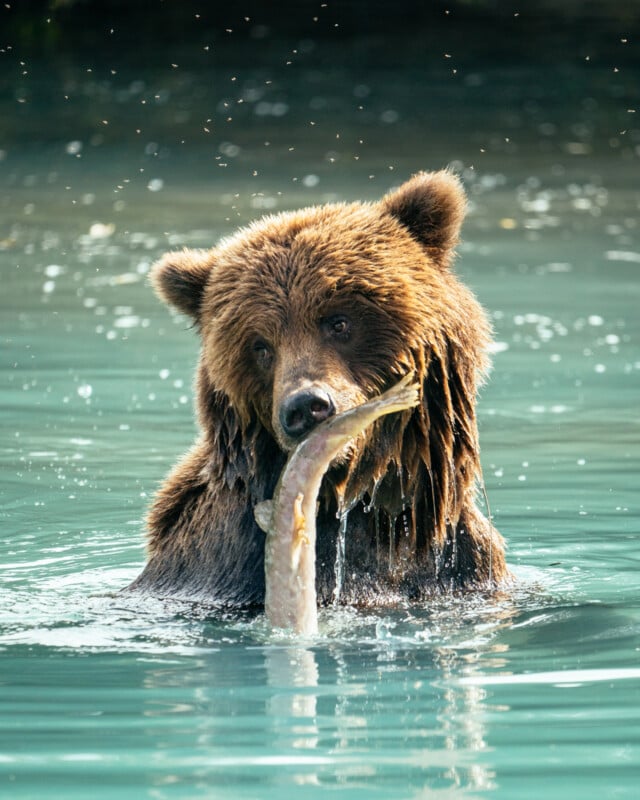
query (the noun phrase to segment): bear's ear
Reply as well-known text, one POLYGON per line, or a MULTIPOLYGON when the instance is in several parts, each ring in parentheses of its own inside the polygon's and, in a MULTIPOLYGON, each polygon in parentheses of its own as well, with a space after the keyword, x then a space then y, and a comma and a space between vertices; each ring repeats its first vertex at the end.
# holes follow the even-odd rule
POLYGON ((384 209, 405 226, 416 240, 426 248, 429 254, 438 265, 445 269, 449 266, 458 238, 466 207, 466 198, 460 180, 449 171, 444 170, 436 172, 419 173, 382 199, 384 209))
POLYGON ((150 273, 150 280, 157 294, 163 301, 198 321, 205 287, 215 260, 214 251, 185 249, 181 252, 168 253, 152 266, 150 273))

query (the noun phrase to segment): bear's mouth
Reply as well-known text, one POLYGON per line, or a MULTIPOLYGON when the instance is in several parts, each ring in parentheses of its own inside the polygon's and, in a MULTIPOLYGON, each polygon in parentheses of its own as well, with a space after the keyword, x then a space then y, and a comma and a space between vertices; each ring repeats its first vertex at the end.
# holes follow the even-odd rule
MULTIPOLYGON (((364 445, 364 437, 360 435, 345 446, 329 464, 328 472, 337 467, 347 465, 357 459, 359 451, 364 445)), ((289 456, 295 449, 314 429, 311 430, 296 439, 278 438, 279 443, 284 452, 289 456)))
MULTIPOLYGON (((346 444, 331 462, 328 471, 330 471, 336 467, 351 464, 358 459, 365 447, 368 438, 365 432, 361 432, 346 444)), ((334 416, 337 412, 333 411, 326 419, 320 419, 306 429, 298 436, 287 436, 278 425, 276 432, 276 438, 283 451, 288 455, 315 430, 318 425, 334 416)))

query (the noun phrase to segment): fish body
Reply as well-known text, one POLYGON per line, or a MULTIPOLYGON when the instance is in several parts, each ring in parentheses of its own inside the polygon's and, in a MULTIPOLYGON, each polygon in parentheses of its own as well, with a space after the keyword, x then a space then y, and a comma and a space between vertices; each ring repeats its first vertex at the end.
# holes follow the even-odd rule
POLYGON ((276 487, 273 499, 257 504, 254 514, 259 525, 266 533, 265 556, 265 614, 272 627, 290 630, 298 635, 314 636, 318 631, 315 574, 316 519, 317 499, 323 477, 330 464, 346 445, 379 417, 416 406, 419 400, 419 388, 412 375, 408 375, 384 393, 358 406, 336 415, 318 425, 293 450, 284 468, 276 487))

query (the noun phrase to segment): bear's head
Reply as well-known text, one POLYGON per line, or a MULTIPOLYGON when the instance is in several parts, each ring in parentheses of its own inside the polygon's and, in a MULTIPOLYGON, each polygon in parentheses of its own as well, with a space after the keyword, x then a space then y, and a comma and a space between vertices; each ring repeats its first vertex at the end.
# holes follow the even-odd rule
MULTIPOLYGON (((436 527, 450 523, 478 471, 475 410, 476 382, 486 368, 487 322, 479 305, 450 269, 465 209, 465 196, 457 177, 446 171, 418 174, 376 203, 331 204, 262 218, 206 252, 190 250, 168 254, 152 268, 152 281, 160 297, 194 320, 203 340, 197 385, 200 422, 213 448, 226 449, 236 463, 257 459, 257 439, 266 437, 284 454, 319 421, 363 402, 413 370, 422 381, 423 401, 416 410, 380 420, 339 459, 328 479, 342 504, 370 496, 388 473, 398 477, 401 496, 409 494, 416 479, 429 484, 436 527)), ((254 463, 247 467, 249 477, 260 468, 254 463)))

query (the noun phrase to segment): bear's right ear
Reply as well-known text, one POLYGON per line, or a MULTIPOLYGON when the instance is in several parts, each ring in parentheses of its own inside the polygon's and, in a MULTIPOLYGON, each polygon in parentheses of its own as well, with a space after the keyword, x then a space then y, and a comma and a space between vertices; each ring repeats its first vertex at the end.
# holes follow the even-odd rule
POLYGON ((168 253, 152 266, 149 277, 156 292, 163 301, 198 321, 205 287, 215 260, 214 250, 200 250, 186 249, 181 252, 168 253))
POLYGON ((383 198, 382 203, 385 210, 399 221, 424 248, 440 267, 447 268, 450 264, 460 231, 466 208, 466 198, 461 182, 455 175, 447 170, 419 173, 383 198))

